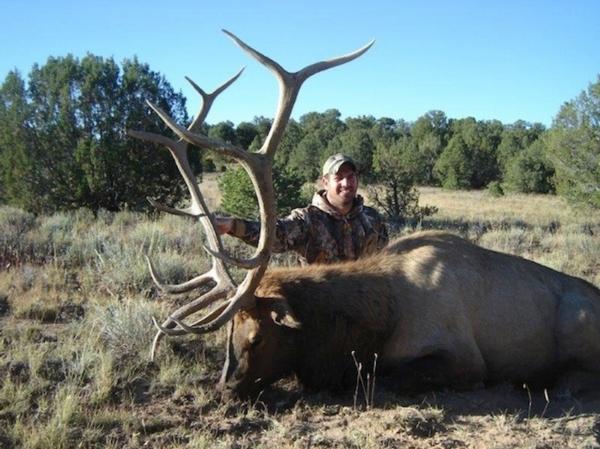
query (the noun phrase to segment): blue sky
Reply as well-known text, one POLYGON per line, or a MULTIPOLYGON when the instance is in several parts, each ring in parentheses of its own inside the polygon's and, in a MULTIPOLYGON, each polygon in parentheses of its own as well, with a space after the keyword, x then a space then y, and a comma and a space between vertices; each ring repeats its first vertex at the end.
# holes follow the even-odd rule
POLYGON ((442 110, 451 118, 498 119, 507 124, 520 119, 549 125, 561 106, 597 80, 600 69, 600 0, 531 1, 437 1, 371 0, 356 2, 338 0, 268 1, 232 0, 210 1, 134 1, 2 0, 0 24, 0 77, 16 68, 26 77, 34 63, 43 64, 49 56, 84 55, 88 52, 117 60, 135 56, 160 73, 187 97, 191 116, 198 108, 198 98, 183 77, 187 75, 209 92, 246 65, 244 75, 217 100, 207 120, 210 124, 228 119, 236 123, 261 115, 272 118, 277 100, 277 86, 272 74, 242 52, 220 30, 226 28, 291 71, 320 60, 347 53, 374 39, 376 45, 358 60, 311 78, 302 89, 293 117, 309 112, 338 108, 343 116, 371 115, 412 121, 432 109, 442 110))

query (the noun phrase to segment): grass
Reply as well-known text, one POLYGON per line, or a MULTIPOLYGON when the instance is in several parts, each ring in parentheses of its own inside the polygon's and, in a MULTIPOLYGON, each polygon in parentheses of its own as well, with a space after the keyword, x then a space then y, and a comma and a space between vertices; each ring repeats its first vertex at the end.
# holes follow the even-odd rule
MULTIPOLYGON (((161 275, 170 282, 180 282, 205 269, 209 263, 201 247, 202 237, 197 225, 177 217, 161 216, 152 220, 132 212, 90 214, 80 211, 37 217, 14 208, 0 207, 0 447, 13 448, 285 448, 356 448, 433 447, 456 448, 591 448, 600 445, 600 403, 591 401, 583 403, 550 396, 548 403, 542 394, 508 386, 466 392, 442 391, 407 397, 388 391, 377 382, 369 400, 362 389, 356 401, 351 390, 341 395, 302 392, 292 379, 282 382, 253 403, 222 402, 214 387, 223 363, 225 339, 224 330, 206 336, 164 340, 153 363, 148 357, 153 330, 150 317, 162 318, 191 297, 165 298, 154 289, 143 256, 150 253, 161 275)), ((572 209, 556 196, 512 195, 496 198, 484 192, 451 192, 427 188, 422 190, 420 204, 437 206, 440 212, 421 223, 421 228, 448 229, 489 248, 518 255, 583 278, 600 287, 600 214, 572 209)), ((248 254, 248 248, 233 239, 225 239, 234 254, 248 254)), ((276 256, 273 263, 287 265, 295 263, 293 255, 276 256)))
POLYGON ((554 196, 517 194, 500 197, 493 197, 484 191, 460 192, 451 192, 430 188, 422 189, 421 203, 439 207, 439 213, 425 221, 423 228, 450 229, 487 248, 522 256, 557 270, 585 279, 600 287, 600 213, 571 207, 562 199, 554 196))

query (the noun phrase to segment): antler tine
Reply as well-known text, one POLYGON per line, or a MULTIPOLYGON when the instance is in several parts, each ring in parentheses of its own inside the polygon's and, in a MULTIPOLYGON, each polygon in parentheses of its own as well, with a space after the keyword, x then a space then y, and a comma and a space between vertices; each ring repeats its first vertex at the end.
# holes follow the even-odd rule
POLYGON ((234 34, 227 30, 223 29, 221 30, 226 34, 240 47, 264 65, 268 67, 276 73, 285 72, 285 71, 277 62, 261 53, 250 46, 240 39, 234 34))
POLYGON ((257 253, 252 257, 248 259, 240 259, 232 257, 224 253, 217 252, 212 250, 206 246, 203 246, 203 249, 211 255, 215 257, 220 259, 227 264, 236 266, 240 268, 251 269, 255 268, 267 262, 265 255, 261 253, 257 253))
POLYGON ((181 336, 191 333, 185 329, 193 328, 206 322, 213 320, 220 315, 230 302, 228 301, 215 308, 215 310, 209 313, 195 322, 188 326, 184 324, 182 329, 173 329, 166 326, 171 326, 175 324, 181 324, 181 322, 178 318, 174 318, 175 314, 166 321, 162 325, 158 323, 154 317, 152 317, 153 323, 158 330, 154 337, 152 347, 151 346, 150 359, 153 361, 155 357, 156 350, 160 341, 165 335, 170 336, 181 336))
POLYGON ((371 48, 374 44, 376 40, 371 40, 371 41, 359 49, 355 51, 345 55, 328 60, 315 63, 308 66, 297 72, 299 78, 304 80, 317 73, 349 62, 359 57, 371 48))
POLYGON ((258 152, 269 155, 271 158, 276 150, 281 140, 289 119, 300 89, 303 83, 311 76, 319 72, 351 61, 357 58, 363 54, 374 44, 373 40, 361 48, 351 53, 333 59, 312 64, 295 73, 289 72, 276 62, 248 45, 232 33, 226 30, 221 30, 226 34, 239 46, 262 64, 274 72, 279 82, 280 88, 279 100, 275 119, 262 147, 258 152))
MULTIPOLYGON (((155 206, 161 210, 179 215, 186 215, 200 218, 201 223, 204 228, 209 246, 216 251, 223 251, 222 245, 211 219, 203 197, 196 182, 187 157, 188 146, 195 143, 188 139, 184 139, 183 135, 193 135, 199 129, 217 96, 239 78, 243 71, 243 69, 223 84, 212 93, 208 94, 189 78, 187 78, 203 99, 201 108, 197 116, 188 129, 184 129, 174 122, 169 115, 160 108, 150 102, 147 103, 163 121, 169 127, 179 136, 180 140, 176 142, 161 136, 153 137, 153 141, 164 144, 169 149, 185 182, 191 197, 192 203, 190 207, 185 209, 176 209, 154 202, 155 206)), ((148 132, 143 135, 148 138, 148 132)))
MULTIPOLYGON (((161 326, 156 326, 160 329, 169 329, 169 332, 163 332, 166 333, 177 333, 178 336, 187 333, 172 329, 173 323, 177 320, 181 320, 190 315, 209 306, 219 300, 225 298, 231 291, 227 288, 219 287, 208 292, 188 304, 181 307, 174 312, 170 314, 169 318, 164 321, 161 326)), ((198 321, 207 320, 214 315, 215 311, 210 311, 198 321)), ((222 309, 221 304, 214 310, 222 309)))
MULTIPOLYGON (((196 182, 187 157, 187 149, 188 143, 182 140, 175 141, 164 136, 146 132, 128 131, 132 136, 163 145, 168 148, 185 182, 191 197, 191 206, 185 209, 170 208, 152 200, 150 202, 160 210, 179 215, 184 215, 199 218, 204 229, 208 244, 215 252, 223 252, 223 246, 214 228, 211 218, 207 215, 208 211, 199 188, 196 182)), ((156 271, 148 258, 152 279, 160 290, 170 293, 180 293, 189 291, 212 280, 217 282, 217 278, 225 278, 231 289, 235 289, 235 285, 222 261, 217 259, 213 259, 213 269, 208 272, 182 284, 176 285, 166 285, 159 281, 156 271)))
POLYGON ((158 277, 154 265, 149 257, 145 256, 151 276, 156 286, 163 292, 171 294, 175 294, 187 292, 207 284, 211 281, 214 281, 215 277, 213 270, 211 270, 181 284, 163 284, 158 277))
POLYGON ((186 142, 204 149, 208 149, 219 152, 238 160, 245 159, 246 151, 239 147, 192 132, 186 128, 177 124, 169 115, 158 106, 148 101, 147 103, 170 129, 182 140, 186 142))
MULTIPOLYGON (((158 134, 140 131, 128 130, 127 134, 135 138, 162 145, 168 149, 173 157, 191 195, 192 199, 192 203, 190 207, 184 210, 176 209, 161 205, 160 209, 172 211, 176 210, 178 212, 170 212, 180 215, 186 215, 194 217, 198 217, 202 215, 206 215, 206 207, 203 208, 203 200, 187 158, 187 143, 180 141, 175 141, 167 137, 158 134)), ((164 121, 164 116, 168 116, 164 111, 148 102, 148 103, 164 121)))
MULTIPOLYGON (((207 307, 217 301, 226 297, 230 290, 227 286, 213 289, 190 303, 180 308, 174 312, 160 326, 153 317, 153 321, 158 330, 154 337, 150 355, 151 360, 154 360, 154 356, 159 343, 164 335, 169 335, 174 336, 187 334, 188 332, 184 330, 171 329, 176 323, 173 318, 178 321, 194 313, 207 307)), ((208 314, 198 320, 191 325, 192 327, 202 323, 213 319, 220 314, 229 302, 227 301, 208 314)))
MULTIPOLYGON (((248 295, 248 291, 255 291, 252 284, 256 281, 256 277, 246 276, 246 277, 236 292, 235 296, 229 299, 214 310, 191 325, 184 325, 179 318, 173 315, 170 316, 170 320, 176 322, 184 329, 185 333, 203 334, 208 333, 217 329, 230 320, 237 311, 251 304, 255 299, 248 295)), ((170 333, 173 331, 169 330, 166 332, 170 333)))
POLYGON ((155 326, 159 331, 161 333, 171 336, 179 336, 191 333, 200 334, 206 333, 200 331, 200 326, 206 323, 210 323, 219 317, 227 307, 231 304, 231 300, 229 300, 219 305, 212 311, 190 325, 188 325, 179 319, 172 315, 168 318, 173 322, 178 325, 181 329, 174 329, 162 326, 158 323, 153 316, 153 322, 155 326))
POLYGON ((207 93, 201 88, 191 79, 189 77, 185 77, 187 80, 202 98, 202 106, 196 117, 188 128, 189 131, 194 132, 198 132, 201 125, 204 121, 216 97, 226 89, 241 76, 245 68, 242 68, 239 72, 210 94, 207 93))
POLYGON ((129 130, 129 129, 125 132, 130 136, 136 138, 140 140, 144 140, 153 143, 165 146, 165 147, 170 148, 177 145, 175 141, 165 136, 158 134, 143 131, 129 130))
MULTIPOLYGON (((212 250, 219 253, 224 251, 222 243, 217 233, 209 211, 205 201, 196 182, 188 183, 186 173, 189 178, 190 171, 187 156, 187 152, 190 144, 195 144, 187 139, 183 139, 179 142, 181 149, 177 153, 173 155, 183 176, 186 180, 192 199, 192 209, 200 209, 204 215, 199 217, 202 225, 204 229, 208 245, 212 250)), ((191 134, 195 136, 199 136, 198 132, 215 100, 219 95, 239 78, 245 69, 243 67, 241 70, 211 93, 207 93, 188 77, 186 78, 202 98, 201 108, 193 121, 189 127, 186 134, 191 134)), ((217 274, 226 278, 233 289, 235 284, 221 261, 213 259, 213 269, 217 274)), ((163 120, 168 117, 164 112, 159 109, 152 107, 163 120)))
POLYGON ((148 202, 155 208, 161 211, 175 215, 185 216, 195 218, 206 216, 205 214, 201 213, 194 212, 194 208, 192 206, 182 209, 178 208, 174 208, 163 204, 151 198, 147 197, 148 202))

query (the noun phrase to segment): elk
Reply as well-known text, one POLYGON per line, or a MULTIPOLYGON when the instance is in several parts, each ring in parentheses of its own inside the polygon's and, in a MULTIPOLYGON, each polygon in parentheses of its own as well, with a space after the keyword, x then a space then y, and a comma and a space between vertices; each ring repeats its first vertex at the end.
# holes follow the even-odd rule
POLYGON ((545 381, 565 371, 584 373, 597 380, 600 369, 600 291, 593 285, 522 258, 487 250, 445 232, 421 232, 393 241, 381 253, 348 263, 267 269, 275 234, 276 212, 272 176, 273 159, 302 84, 312 75, 358 58, 372 46, 373 42, 348 55, 312 64, 296 72, 288 72, 276 62, 252 48, 228 31, 224 31, 235 43, 274 73, 280 85, 279 101, 274 121, 261 149, 254 153, 197 133, 215 98, 241 75, 241 71, 210 95, 189 80, 203 99, 201 110, 189 128, 181 127, 156 106, 150 106, 180 139, 131 130, 131 136, 168 147, 190 192, 191 205, 183 210, 152 202, 161 211, 196 218, 204 228, 207 244, 205 249, 212 257, 212 268, 191 280, 178 285, 162 284, 150 259, 147 264, 154 282, 164 293, 177 294, 214 284, 210 290, 172 313, 158 328, 151 349, 152 358, 163 335, 205 334, 229 323, 226 359, 219 384, 226 391, 241 395, 254 394, 275 381, 293 372, 307 387, 334 388, 349 386, 356 377, 351 353, 366 361, 377 352, 381 368, 403 387, 448 385, 462 388, 489 381, 545 381), (214 220, 195 181, 186 155, 190 145, 217 151, 239 162, 247 170, 257 193, 261 226, 259 244, 251 257, 241 260, 228 255, 214 226, 214 220), (227 268, 232 265, 249 270, 241 283, 237 286, 227 268), (190 323, 185 320, 202 310, 206 314, 190 323))

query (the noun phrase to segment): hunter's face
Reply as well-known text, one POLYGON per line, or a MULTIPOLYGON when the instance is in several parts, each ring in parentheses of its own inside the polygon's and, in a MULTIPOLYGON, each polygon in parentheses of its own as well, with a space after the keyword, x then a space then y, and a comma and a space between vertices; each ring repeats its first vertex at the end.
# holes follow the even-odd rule
POLYGON ((358 185, 358 176, 352 165, 347 163, 342 165, 336 174, 333 174, 323 177, 323 184, 326 191, 326 196, 330 204, 341 211, 346 212, 352 205, 357 193, 358 185))

